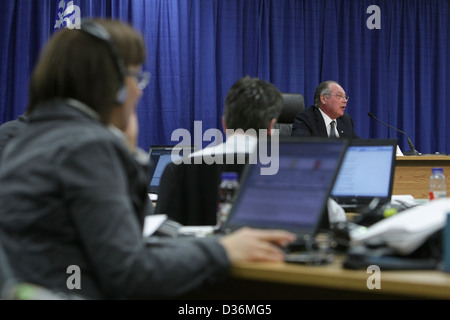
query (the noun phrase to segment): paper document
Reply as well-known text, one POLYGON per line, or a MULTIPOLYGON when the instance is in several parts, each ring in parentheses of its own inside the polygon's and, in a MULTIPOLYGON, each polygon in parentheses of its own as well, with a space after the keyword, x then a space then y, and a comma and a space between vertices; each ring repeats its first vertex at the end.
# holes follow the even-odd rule
POLYGON ((402 254, 409 254, 419 247, 428 237, 445 226, 448 214, 450 213, 450 198, 444 198, 431 201, 423 205, 414 207, 403 211, 380 221, 367 228, 359 228, 354 230, 349 234, 353 245, 357 245, 369 241, 385 243, 390 247, 402 254))
POLYGON ((158 214, 160 215, 150 215, 146 216, 144 222, 143 233, 144 237, 149 237, 153 235, 164 222, 166 219, 167 221, 167 215, 163 214, 158 214))

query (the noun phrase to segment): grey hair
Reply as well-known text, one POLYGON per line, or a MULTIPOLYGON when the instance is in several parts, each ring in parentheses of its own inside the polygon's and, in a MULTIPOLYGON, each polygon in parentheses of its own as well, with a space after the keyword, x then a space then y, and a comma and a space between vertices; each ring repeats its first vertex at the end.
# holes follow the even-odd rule
POLYGON ((319 107, 320 103, 320 96, 323 95, 329 95, 331 92, 329 85, 333 83, 338 84, 338 82, 332 80, 328 80, 321 83, 319 85, 316 89, 314 95, 314 105, 317 107, 319 107))

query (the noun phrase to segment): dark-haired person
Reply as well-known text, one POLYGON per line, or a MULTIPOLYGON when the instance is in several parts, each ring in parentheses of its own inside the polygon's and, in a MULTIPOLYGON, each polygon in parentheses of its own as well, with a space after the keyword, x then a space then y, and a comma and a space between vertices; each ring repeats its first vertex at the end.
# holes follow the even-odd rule
POLYGON ((331 137, 359 138, 354 129, 353 121, 350 115, 345 112, 349 98, 339 83, 333 80, 329 80, 319 84, 315 91, 314 98, 314 105, 300 112, 296 117, 293 124, 292 136, 312 136, 331 137))
POLYGON ((150 246, 144 239, 142 222, 148 206, 147 177, 127 146, 126 130, 137 131, 136 106, 148 79, 141 69, 146 57, 146 51, 142 37, 134 28, 121 22, 112 20, 83 21, 81 30, 62 29, 49 40, 31 77, 28 111, 29 121, 27 129, 9 142, 2 158, 9 164, 0 168, 0 241, 4 247, 17 277, 22 281, 34 283, 59 292, 68 292, 92 299, 143 299, 173 297, 224 279, 228 274, 231 264, 240 261, 282 261, 284 256, 280 247, 294 240, 294 235, 280 230, 266 230, 242 229, 223 237, 169 239, 150 246), (78 276, 79 287, 68 286, 78 276), (79 270, 79 274, 71 274, 70 270, 79 270))
POLYGON ((254 156, 258 157, 257 152, 260 134, 266 139, 271 135, 283 105, 283 99, 280 92, 275 85, 258 78, 253 78, 246 76, 239 79, 232 85, 227 94, 222 119, 222 125, 227 137, 223 137, 224 142, 212 147, 207 147, 189 155, 188 163, 177 164, 173 161, 167 165, 161 177, 156 208, 156 213, 164 214, 184 225, 217 225, 218 188, 221 180, 221 173, 225 171, 232 171, 237 172, 239 179, 246 163, 252 162, 250 157, 254 156))

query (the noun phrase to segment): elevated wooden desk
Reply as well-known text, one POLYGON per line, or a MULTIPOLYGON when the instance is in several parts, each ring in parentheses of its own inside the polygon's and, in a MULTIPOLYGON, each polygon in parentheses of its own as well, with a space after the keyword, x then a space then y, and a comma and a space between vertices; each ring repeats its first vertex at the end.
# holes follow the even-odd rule
POLYGON ((428 199, 429 178, 431 174, 431 169, 434 167, 443 167, 447 180, 447 184, 450 188, 450 156, 434 155, 425 155, 421 156, 400 156, 396 157, 396 164, 393 189, 393 195, 404 195, 409 194, 418 199, 428 199))
POLYGON ((380 289, 368 289, 367 282, 372 273, 361 270, 350 270, 341 268, 343 258, 338 258, 332 264, 320 266, 308 266, 299 264, 279 263, 244 263, 234 266, 231 271, 231 279, 221 286, 194 298, 209 299, 259 299, 282 300, 313 299, 438 299, 450 299, 450 274, 439 271, 381 271, 380 278, 380 289))

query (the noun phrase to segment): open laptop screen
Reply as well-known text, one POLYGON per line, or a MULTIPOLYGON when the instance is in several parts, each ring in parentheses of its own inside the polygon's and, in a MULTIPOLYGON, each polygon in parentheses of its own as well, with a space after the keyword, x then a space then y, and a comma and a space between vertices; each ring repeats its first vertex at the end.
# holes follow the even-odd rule
POLYGON ((242 178, 240 187, 229 217, 225 225, 225 232, 231 231, 244 226, 267 229, 276 228, 291 231, 301 236, 314 236, 319 228, 327 203, 328 198, 347 145, 347 140, 341 139, 291 137, 280 137, 279 148, 279 171, 273 175, 262 175, 260 168, 262 167, 261 163, 247 165, 242 178))
POLYGON ((332 190, 332 196, 340 205, 367 205, 375 198, 379 199, 381 205, 391 200, 395 167, 395 162, 397 143, 397 139, 354 139, 348 148, 341 167, 332 190))
POLYGON ((175 154, 179 157, 187 156, 190 153, 195 151, 195 146, 182 146, 158 145, 156 146, 151 146, 149 151, 150 161, 150 169, 149 176, 150 180, 149 191, 151 193, 157 193, 159 186, 161 177, 166 165, 176 159, 172 159, 172 152, 175 151, 175 154))

